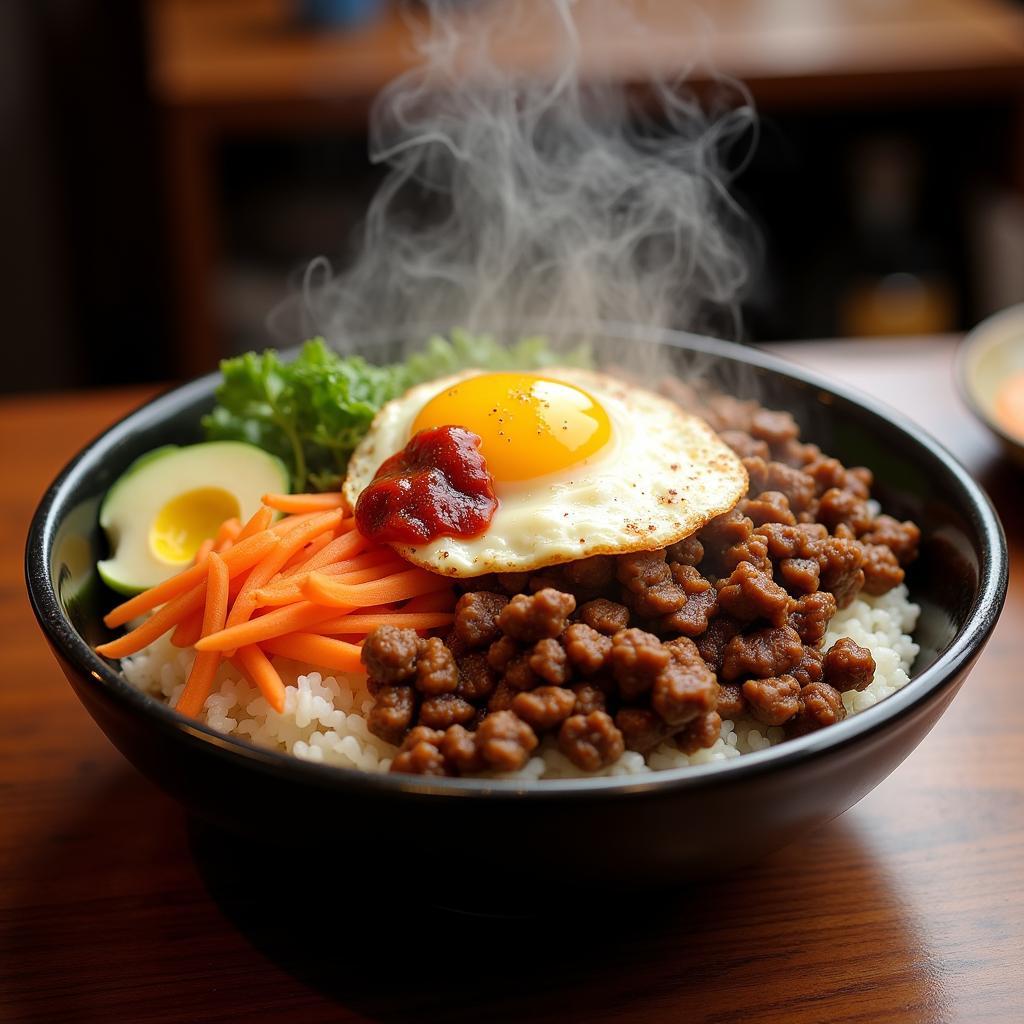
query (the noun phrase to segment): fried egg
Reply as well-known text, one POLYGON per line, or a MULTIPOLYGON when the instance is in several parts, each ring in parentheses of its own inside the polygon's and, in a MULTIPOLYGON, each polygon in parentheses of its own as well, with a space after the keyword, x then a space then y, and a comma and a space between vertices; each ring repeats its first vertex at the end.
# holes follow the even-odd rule
POLYGON ((471 577, 491 572, 525 571, 590 556, 662 548, 690 535, 714 517, 732 508, 747 490, 747 475, 741 462, 705 422, 658 395, 600 373, 574 368, 552 368, 536 373, 470 371, 414 387, 382 408, 351 458, 343 490, 352 507, 384 461, 401 450, 419 430, 439 426, 461 426, 477 434, 499 504, 485 532, 472 538, 441 537, 420 545, 392 544, 397 553, 416 565, 453 577, 471 577))

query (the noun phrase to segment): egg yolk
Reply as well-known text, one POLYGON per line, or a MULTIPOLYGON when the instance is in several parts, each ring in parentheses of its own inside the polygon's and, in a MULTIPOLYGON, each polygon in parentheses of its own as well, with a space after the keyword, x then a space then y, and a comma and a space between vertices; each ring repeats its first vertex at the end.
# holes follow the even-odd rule
POLYGON ((495 482, 518 482, 568 469, 598 452, 610 439, 611 426, 607 411, 588 393, 574 384, 530 374, 506 372, 477 375, 445 389, 425 405, 412 424, 411 436, 424 429, 452 425, 462 426, 481 437, 480 451, 495 482))
POLYGON ((220 488, 211 487, 193 490, 177 496, 162 507, 152 523, 149 539, 151 552, 159 560, 167 564, 180 565, 191 561, 204 540, 214 537, 223 521, 240 515, 240 506, 234 495, 220 488))
POLYGON ((501 373, 472 377, 440 392, 428 401, 414 422, 410 437, 427 427, 460 426, 480 436, 480 449, 490 474, 499 482, 514 482, 570 468, 600 451, 612 434, 608 415, 593 396, 575 385, 532 374, 501 373))

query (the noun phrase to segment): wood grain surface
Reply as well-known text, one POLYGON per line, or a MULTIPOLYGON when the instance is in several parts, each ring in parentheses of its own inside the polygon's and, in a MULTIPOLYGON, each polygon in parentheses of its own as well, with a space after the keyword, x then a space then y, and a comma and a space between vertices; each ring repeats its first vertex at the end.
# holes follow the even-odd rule
MULTIPOLYGON (((34 624, 22 583, 21 548, 32 508, 49 480, 80 444, 146 395, 138 391, 4 401, 0 406, 0 448, 5 484, 0 506, 0 630, 5 668, 0 689, 0 1019, 38 1021, 541 1021, 830 1022, 1019 1022, 1024 1004, 1024 714, 1020 693, 1024 651, 1021 478, 962 407, 949 382, 954 339, 787 345, 785 354, 887 399, 947 443, 988 487, 1003 516, 1011 549, 1011 590, 1001 623, 971 678, 936 729, 898 770, 860 804, 807 839, 732 877, 618 907, 594 919, 552 897, 543 920, 494 920, 430 910, 419 901, 431 881, 417 876, 412 860, 407 879, 377 880, 371 839, 355 834, 349 858, 292 863, 191 824, 178 806, 124 763, 76 701, 34 624)), ((500 851, 470 850, 472 856, 494 856, 496 885, 515 862, 500 851)))

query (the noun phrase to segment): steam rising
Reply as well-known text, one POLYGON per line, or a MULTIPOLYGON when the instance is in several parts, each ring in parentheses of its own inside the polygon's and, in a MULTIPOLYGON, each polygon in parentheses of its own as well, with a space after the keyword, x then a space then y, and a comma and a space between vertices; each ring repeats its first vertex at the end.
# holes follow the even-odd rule
MULTIPOLYGON (((462 326, 474 331, 511 330, 521 324, 560 337, 567 325, 584 334, 610 322, 737 333, 739 301, 748 277, 749 226, 728 194, 728 163, 737 142, 752 139, 753 112, 735 86, 732 107, 708 112, 680 80, 659 80, 631 93, 586 75, 588 61, 571 0, 486 4, 480 12, 432 0, 430 27, 419 42, 423 63, 388 86, 373 108, 370 127, 371 159, 390 168, 368 211, 360 246, 350 267, 334 279, 325 261, 316 261, 307 271, 302 299, 303 334, 319 333, 340 348, 365 335, 405 335, 413 325, 462 326), (535 64, 529 73, 512 73, 500 64, 513 48, 535 64)), ((642 48, 643 28, 626 19, 618 4, 606 4, 598 14, 618 18, 623 35, 642 48)))

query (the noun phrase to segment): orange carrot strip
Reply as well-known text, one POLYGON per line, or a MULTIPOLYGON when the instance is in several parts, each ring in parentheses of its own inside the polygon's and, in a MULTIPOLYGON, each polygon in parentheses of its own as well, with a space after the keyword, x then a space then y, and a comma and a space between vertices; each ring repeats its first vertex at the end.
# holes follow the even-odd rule
POLYGON ((364 672, 360 659, 361 648, 353 644, 315 634, 297 632, 266 641, 263 645, 264 649, 274 654, 299 661, 308 662, 322 667, 349 672, 364 672))
POLYGON ((202 565, 206 563, 206 559, 214 548, 215 544, 214 538, 208 538, 202 541, 193 559, 192 565, 202 565))
POLYGON ((214 538, 215 549, 219 552, 225 544, 229 544, 235 541, 241 531, 242 525, 237 517, 230 517, 221 524, 214 538))
POLYGON ((454 613, 438 611, 409 612, 401 611, 382 611, 371 613, 358 613, 344 616, 317 624, 317 632, 321 634, 344 633, 348 635, 364 635, 381 625, 390 625, 418 630, 433 629, 451 624, 454 619, 454 613))
POLYGON ((237 542, 245 539, 269 528, 273 518, 273 511, 261 506, 246 523, 234 539, 237 542))
POLYGON ((281 512, 292 514, 325 511, 345 507, 345 500, 340 492, 328 492, 326 493, 279 494, 266 494, 261 498, 264 505, 281 512))
POLYGON ((277 609, 234 626, 226 627, 220 632, 200 639, 195 646, 198 651, 211 650, 230 651, 248 645, 261 643, 269 639, 300 630, 307 630, 328 618, 334 617, 330 608, 304 601, 277 609))
MULTIPOLYGON (((310 574, 306 573, 297 576, 280 579, 257 591, 255 597, 258 607, 279 606, 303 599, 303 587, 310 574)), ((377 580, 391 575, 407 567, 407 563, 397 557, 386 563, 349 571, 342 571, 343 565, 329 566, 319 570, 342 582, 354 584, 377 580)))
MULTIPOLYGON (((202 622, 202 633, 206 635, 220 631, 223 627, 227 611, 229 583, 229 570, 221 557, 216 552, 209 554, 209 570, 205 606, 202 622)), ((194 717, 199 714, 211 689, 221 657, 219 653, 197 654, 185 686, 176 706, 181 713, 194 717)))
POLYGON ((309 561, 300 566, 296 566, 285 575, 293 575, 300 571, 312 571, 326 565, 355 556, 369 544, 368 540, 356 531, 352 530, 336 537, 317 553, 313 554, 309 561))
POLYGON ((180 648, 192 648, 202 635, 202 626, 203 614, 200 609, 189 614, 179 622, 171 636, 170 641, 173 646, 180 648))
POLYGON ((233 626, 245 621, 250 617, 257 607, 256 592, 263 587, 277 574, 288 559, 320 533, 334 529, 341 520, 343 512, 339 509, 314 516, 280 539, 276 547, 272 550, 254 567, 238 595, 228 615, 226 626, 233 626))
POLYGON ((351 585, 339 582, 331 577, 320 572, 312 573, 302 588, 307 599, 319 604, 338 607, 361 608, 402 600, 449 587, 451 582, 444 577, 429 573, 416 567, 379 580, 351 585))
POLYGON ((305 563, 330 543, 337 539, 331 532, 325 532, 316 537, 297 552, 285 563, 281 571, 285 575, 290 568, 302 568, 305 563))
POLYGON ((280 676, 259 646, 249 645, 239 648, 236 657, 272 708, 279 713, 283 712, 285 701, 285 688, 280 676))
MULTIPOLYGON (((105 624, 110 628, 119 626, 180 596, 191 591, 204 581, 208 570, 205 566, 193 566, 119 605, 104 617, 105 624)), ((236 544, 223 556, 232 576, 249 569, 264 558, 279 542, 277 537, 269 530, 236 544)))

